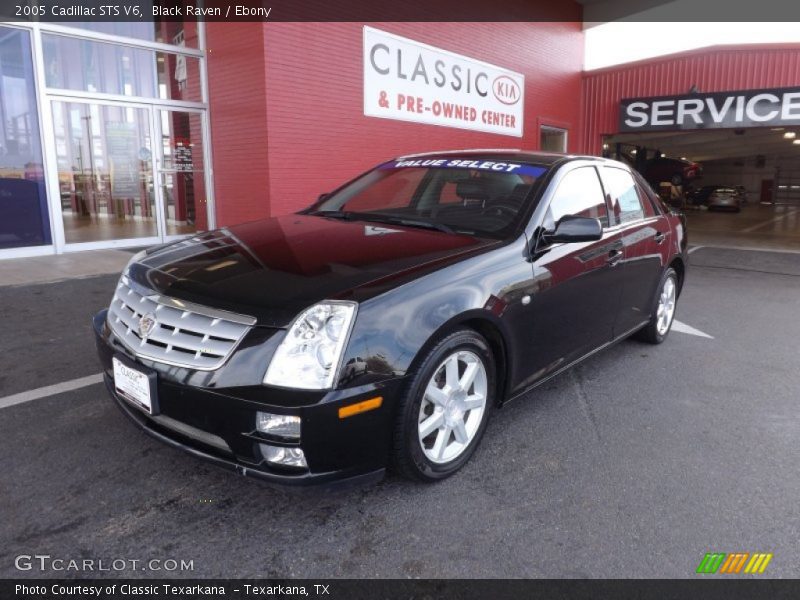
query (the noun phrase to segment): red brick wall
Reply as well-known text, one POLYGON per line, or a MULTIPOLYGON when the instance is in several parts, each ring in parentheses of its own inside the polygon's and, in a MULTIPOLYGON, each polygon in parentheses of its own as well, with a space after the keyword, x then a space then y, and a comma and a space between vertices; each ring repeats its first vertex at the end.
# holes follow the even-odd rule
POLYGON ((263 216, 268 209, 269 179, 269 159, 267 139, 266 88, 264 45, 264 26, 259 23, 229 23, 207 22, 207 67, 209 84, 211 137, 213 154, 215 205, 218 226, 242 222, 263 216))
MULTIPOLYGON (((578 151, 583 37, 580 20, 560 23, 369 23, 373 27, 516 71, 526 75, 524 138, 367 117, 363 115, 362 23, 271 23, 263 26, 263 45, 237 57, 231 53, 227 69, 220 69, 216 47, 236 47, 230 36, 241 37, 240 29, 208 23, 209 74, 216 196, 220 224, 292 212, 311 203, 316 197, 379 162, 403 153, 469 147, 538 148, 541 123, 569 127, 569 151, 578 151), (238 132, 262 131, 264 115, 267 129, 263 134, 265 152, 250 156, 234 147, 238 132), (248 73, 259 70, 248 65, 265 59, 266 79, 260 82, 237 76, 246 61, 248 73), (236 90, 244 94, 238 111, 226 105, 232 93, 223 86, 235 84, 236 90), (240 189, 256 181, 261 194, 243 193, 240 189), (236 161, 247 159, 246 176, 236 161), (249 123, 251 113, 259 115, 256 123, 249 123)), ((579 7, 567 2, 568 18, 580 19, 579 7)))

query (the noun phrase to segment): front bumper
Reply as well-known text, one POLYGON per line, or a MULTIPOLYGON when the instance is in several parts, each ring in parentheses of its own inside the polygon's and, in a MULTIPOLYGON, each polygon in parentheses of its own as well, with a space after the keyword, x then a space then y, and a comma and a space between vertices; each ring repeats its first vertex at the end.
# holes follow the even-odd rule
MULTIPOLYGON (((253 372, 251 359, 237 362, 234 356, 214 374, 193 372, 137 358, 117 340, 106 324, 106 310, 94 316, 93 325, 98 352, 107 388, 121 410, 147 433, 159 440, 219 466, 281 486, 294 486, 360 484, 381 479, 388 463, 396 399, 405 380, 398 378, 349 389, 313 392, 278 389, 255 383, 262 378, 266 363, 261 363, 259 372, 253 372), (298 443, 270 437, 256 431, 256 415, 258 411, 301 416, 302 421, 300 447, 306 456, 308 470, 275 466, 264 461, 261 445, 297 447, 298 443), (136 362, 143 370, 156 371, 159 414, 151 415, 117 394, 114 387, 112 359, 116 355, 136 362), (338 414, 339 408, 376 396, 384 398, 381 408, 343 419, 338 414)), ((243 344, 251 354, 257 344, 243 344)))

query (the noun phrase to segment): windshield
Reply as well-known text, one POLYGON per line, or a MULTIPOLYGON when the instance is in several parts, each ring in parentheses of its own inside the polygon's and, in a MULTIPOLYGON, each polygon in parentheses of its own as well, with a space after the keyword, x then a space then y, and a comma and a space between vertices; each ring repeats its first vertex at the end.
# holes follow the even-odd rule
POLYGON ((382 165, 318 203, 308 212, 318 215, 390 223, 435 229, 442 231, 501 238, 511 232, 525 213, 538 181, 547 169, 542 166, 497 160, 436 158, 421 160, 407 160, 393 161, 382 165))

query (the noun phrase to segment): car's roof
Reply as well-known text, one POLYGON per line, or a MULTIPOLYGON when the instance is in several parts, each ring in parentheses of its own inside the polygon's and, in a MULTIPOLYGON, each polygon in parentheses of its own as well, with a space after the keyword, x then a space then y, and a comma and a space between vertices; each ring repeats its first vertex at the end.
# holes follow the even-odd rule
POLYGON ((418 153, 400 156, 396 160, 406 160, 439 156, 458 157, 471 157, 490 156, 494 159, 509 160, 532 163, 549 166, 562 161, 576 159, 582 159, 602 161, 607 160, 600 157, 557 153, 524 151, 519 149, 489 149, 478 148, 472 149, 453 150, 418 153))

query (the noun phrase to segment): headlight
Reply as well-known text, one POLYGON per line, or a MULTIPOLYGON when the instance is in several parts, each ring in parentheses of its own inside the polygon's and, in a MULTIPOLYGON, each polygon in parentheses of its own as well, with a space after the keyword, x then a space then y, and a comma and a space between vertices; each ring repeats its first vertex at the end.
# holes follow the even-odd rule
POLYGON ((352 326, 357 306, 355 302, 333 301, 325 301, 306 310, 296 318, 271 360, 264 379, 264 384, 302 389, 324 389, 332 387, 341 360, 341 356, 352 326))

